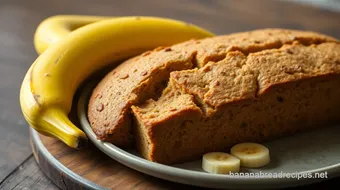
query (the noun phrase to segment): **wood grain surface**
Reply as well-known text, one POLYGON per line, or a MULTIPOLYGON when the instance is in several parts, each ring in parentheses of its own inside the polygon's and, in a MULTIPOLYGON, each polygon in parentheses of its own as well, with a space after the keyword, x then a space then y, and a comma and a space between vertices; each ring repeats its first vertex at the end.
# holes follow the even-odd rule
MULTIPOLYGON (((340 38, 340 13, 320 9, 276 0, 240 0, 236 1, 228 0, 174 0, 168 1, 146 0, 142 1, 136 0, 113 1, 109 0, 59 0, 55 1, 35 0, 0 0, 0 7, 0 130, 0 181, 1 186, 10 179, 21 180, 17 178, 12 175, 19 175, 17 168, 23 164, 32 154, 29 144, 28 126, 22 116, 19 104, 19 90, 24 75, 30 65, 37 57, 33 44, 34 31, 40 22, 47 17, 59 14, 74 14, 117 16, 133 15, 156 16, 173 18, 199 25, 219 34, 224 34, 260 28, 273 27, 313 30, 340 38)), ((27 167, 32 165, 29 163, 25 163, 27 167)))
POLYGON ((0 186, 0 189, 9 190, 9 189, 14 190, 32 189, 47 190, 57 190, 61 188, 59 188, 43 174, 41 170, 37 164, 33 156, 29 156, 27 160, 15 170, 13 172, 0 186))

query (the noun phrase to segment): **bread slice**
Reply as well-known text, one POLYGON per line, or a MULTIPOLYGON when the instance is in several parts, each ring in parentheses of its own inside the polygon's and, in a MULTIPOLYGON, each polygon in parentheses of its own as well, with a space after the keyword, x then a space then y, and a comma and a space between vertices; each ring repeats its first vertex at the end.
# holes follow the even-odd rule
POLYGON ((152 161, 167 164, 172 164, 197 159, 205 153, 213 151, 228 151, 230 147, 237 143, 249 141, 256 142, 262 142, 299 132, 327 126, 329 124, 340 121, 340 44, 332 42, 306 46, 297 42, 276 49, 270 49, 246 55, 238 51, 228 53, 225 58, 217 62, 209 62, 203 68, 171 72, 169 87, 164 92, 158 101, 150 100, 139 106, 131 107, 136 118, 136 136, 138 140, 136 145, 144 157, 152 161), (150 119, 149 115, 156 109, 157 113, 150 119), (176 111, 170 111, 173 106, 176 111), (197 108, 201 108, 201 113, 197 108))
MULTIPOLYGON (((92 128, 98 139, 110 142, 118 146, 123 147, 132 146, 134 138, 132 132, 132 126, 133 116, 131 113, 131 106, 135 105, 139 105, 151 98, 157 100, 168 82, 170 73, 174 71, 189 70, 197 67, 200 68, 211 62, 218 62, 224 59, 229 52, 241 52, 246 56, 251 53, 264 51, 270 49, 277 49, 287 44, 291 44, 295 42, 308 46, 312 44, 321 44, 327 42, 338 42, 334 38, 313 32, 281 29, 263 29, 220 36, 198 40, 192 40, 171 46, 171 47, 158 48, 152 51, 146 52, 141 55, 125 61, 105 76, 99 83, 94 90, 90 98, 88 109, 88 118, 92 128)), ((202 104, 203 107, 209 104, 202 104)))
POLYGON ((171 149, 175 147, 165 147, 174 145, 167 142, 174 142, 177 146, 181 146, 175 143, 181 143, 180 141, 176 142, 177 138, 173 137, 172 131, 177 132, 176 126, 183 127, 183 120, 189 119, 194 120, 200 120, 202 113, 201 109, 194 103, 194 96, 187 94, 183 94, 179 91, 174 89, 170 86, 165 89, 161 98, 157 102, 151 99, 146 102, 143 107, 132 106, 132 109, 135 115, 135 124, 142 126, 134 127, 134 132, 136 139, 136 147, 141 155, 149 160, 154 160, 155 157, 165 157, 172 156, 163 154, 165 152, 157 151, 151 151, 149 150, 160 149, 157 147, 162 147, 165 149, 171 149), (152 137, 159 134, 163 134, 157 138, 157 143, 153 143, 155 139, 152 137))
POLYGON ((109 73, 101 80, 92 93, 88 107, 88 117, 93 130, 98 139, 111 142, 120 147, 127 147, 132 146, 133 138, 131 128, 131 123, 132 119, 130 115, 130 106, 143 102, 149 98, 157 98, 160 94, 166 85, 171 71, 189 69, 193 67, 192 60, 193 54, 179 51, 157 50, 153 52, 147 52, 140 56, 129 60, 120 65, 109 73))

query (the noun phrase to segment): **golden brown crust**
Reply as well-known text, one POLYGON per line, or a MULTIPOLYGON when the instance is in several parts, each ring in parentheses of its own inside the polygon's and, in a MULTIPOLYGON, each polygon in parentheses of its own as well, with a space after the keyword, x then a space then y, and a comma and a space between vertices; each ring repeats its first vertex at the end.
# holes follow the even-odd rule
POLYGON ((317 44, 325 42, 334 42, 339 41, 332 37, 328 36, 318 33, 306 31, 291 30, 283 29, 277 29, 263 29, 250 31, 218 36, 201 40, 194 40, 179 44, 174 46, 173 49, 184 49, 187 51, 192 51, 197 52, 196 58, 197 62, 197 66, 201 67, 210 61, 214 61, 215 62, 224 58, 227 53, 233 51, 239 51, 246 55, 253 52, 257 52, 268 49, 275 49, 279 48, 285 44, 291 44, 297 41, 304 45, 317 44))
MULTIPOLYGON (((178 44, 171 47, 159 48, 128 60, 124 62, 104 77, 94 90, 89 102, 88 115, 93 130, 99 139, 111 142, 119 146, 127 146, 131 145, 133 138, 131 128, 132 117, 130 112, 131 106, 140 104, 150 98, 157 98, 166 84, 172 71, 187 70, 196 67, 203 67, 211 61, 216 62, 223 60, 229 52, 236 54, 237 50, 245 56, 253 52, 264 53, 263 50, 278 48, 287 44, 298 42, 304 45, 317 44, 328 42, 338 42, 334 38, 317 33, 292 30, 274 29, 265 29, 220 36, 199 40, 193 40, 178 44)), ((242 79, 238 82, 244 82, 246 88, 250 86, 253 78, 251 75, 256 75, 256 73, 244 73, 249 79, 242 79)), ((214 97, 216 92, 211 92, 214 97)), ((239 71, 242 72, 243 68, 239 71)))
POLYGON ((336 74, 340 73, 340 66, 339 62, 340 52, 340 44, 328 42, 317 45, 305 46, 299 43, 285 45, 278 49, 270 49, 255 53, 251 53, 247 56, 239 52, 231 52, 222 60, 218 62, 211 62, 199 69, 172 72, 169 79, 174 82, 180 88, 186 92, 196 96, 203 102, 213 107, 218 107, 229 102, 233 102, 245 99, 253 98, 260 95, 272 86, 279 84, 332 73, 336 74))

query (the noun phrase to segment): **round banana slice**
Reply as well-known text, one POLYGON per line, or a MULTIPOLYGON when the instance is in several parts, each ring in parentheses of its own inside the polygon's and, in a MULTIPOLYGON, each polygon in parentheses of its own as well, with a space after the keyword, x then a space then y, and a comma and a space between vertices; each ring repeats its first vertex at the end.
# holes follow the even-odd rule
POLYGON ((231 155, 232 155, 240 159, 242 168, 243 167, 254 168, 258 168, 266 165, 270 162, 270 158, 269 149, 266 147, 260 144, 247 142, 248 143, 243 143, 237 144, 231 148, 231 155))
POLYGON ((203 155, 202 166, 203 170, 209 173, 220 174, 227 174, 231 172, 238 172, 240 168, 240 160, 237 158, 227 153, 219 152, 213 152, 203 155))

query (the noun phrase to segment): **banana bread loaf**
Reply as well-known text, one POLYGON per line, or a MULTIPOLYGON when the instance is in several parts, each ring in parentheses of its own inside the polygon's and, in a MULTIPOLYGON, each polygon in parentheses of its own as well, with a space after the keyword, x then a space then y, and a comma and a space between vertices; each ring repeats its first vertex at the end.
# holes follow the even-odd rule
POLYGON ((93 130, 99 139, 124 147, 130 146, 134 143, 144 157, 153 161, 170 164, 193 159, 208 151, 222 150, 237 142, 247 140, 266 140, 334 121, 339 120, 339 100, 340 90, 333 87, 340 84, 339 74, 340 56, 339 41, 331 37, 312 32, 278 29, 266 29, 221 36, 199 40, 192 40, 169 47, 159 48, 127 60, 107 74, 93 91, 88 108, 88 117, 93 130))
POLYGON ((291 45, 285 45, 278 49, 272 49, 246 55, 238 51, 230 52, 223 60, 216 62, 210 62, 200 69, 196 69, 172 72, 170 76, 170 82, 168 87, 157 101, 149 100, 138 106, 132 106, 133 113, 136 117, 136 128, 137 148, 145 158, 156 162, 168 164, 177 163, 196 159, 208 152, 219 151, 226 151, 235 144, 248 141, 255 142, 262 142, 287 135, 340 121, 340 68, 340 44, 332 43, 324 43, 317 45, 304 46, 298 42, 291 45))

